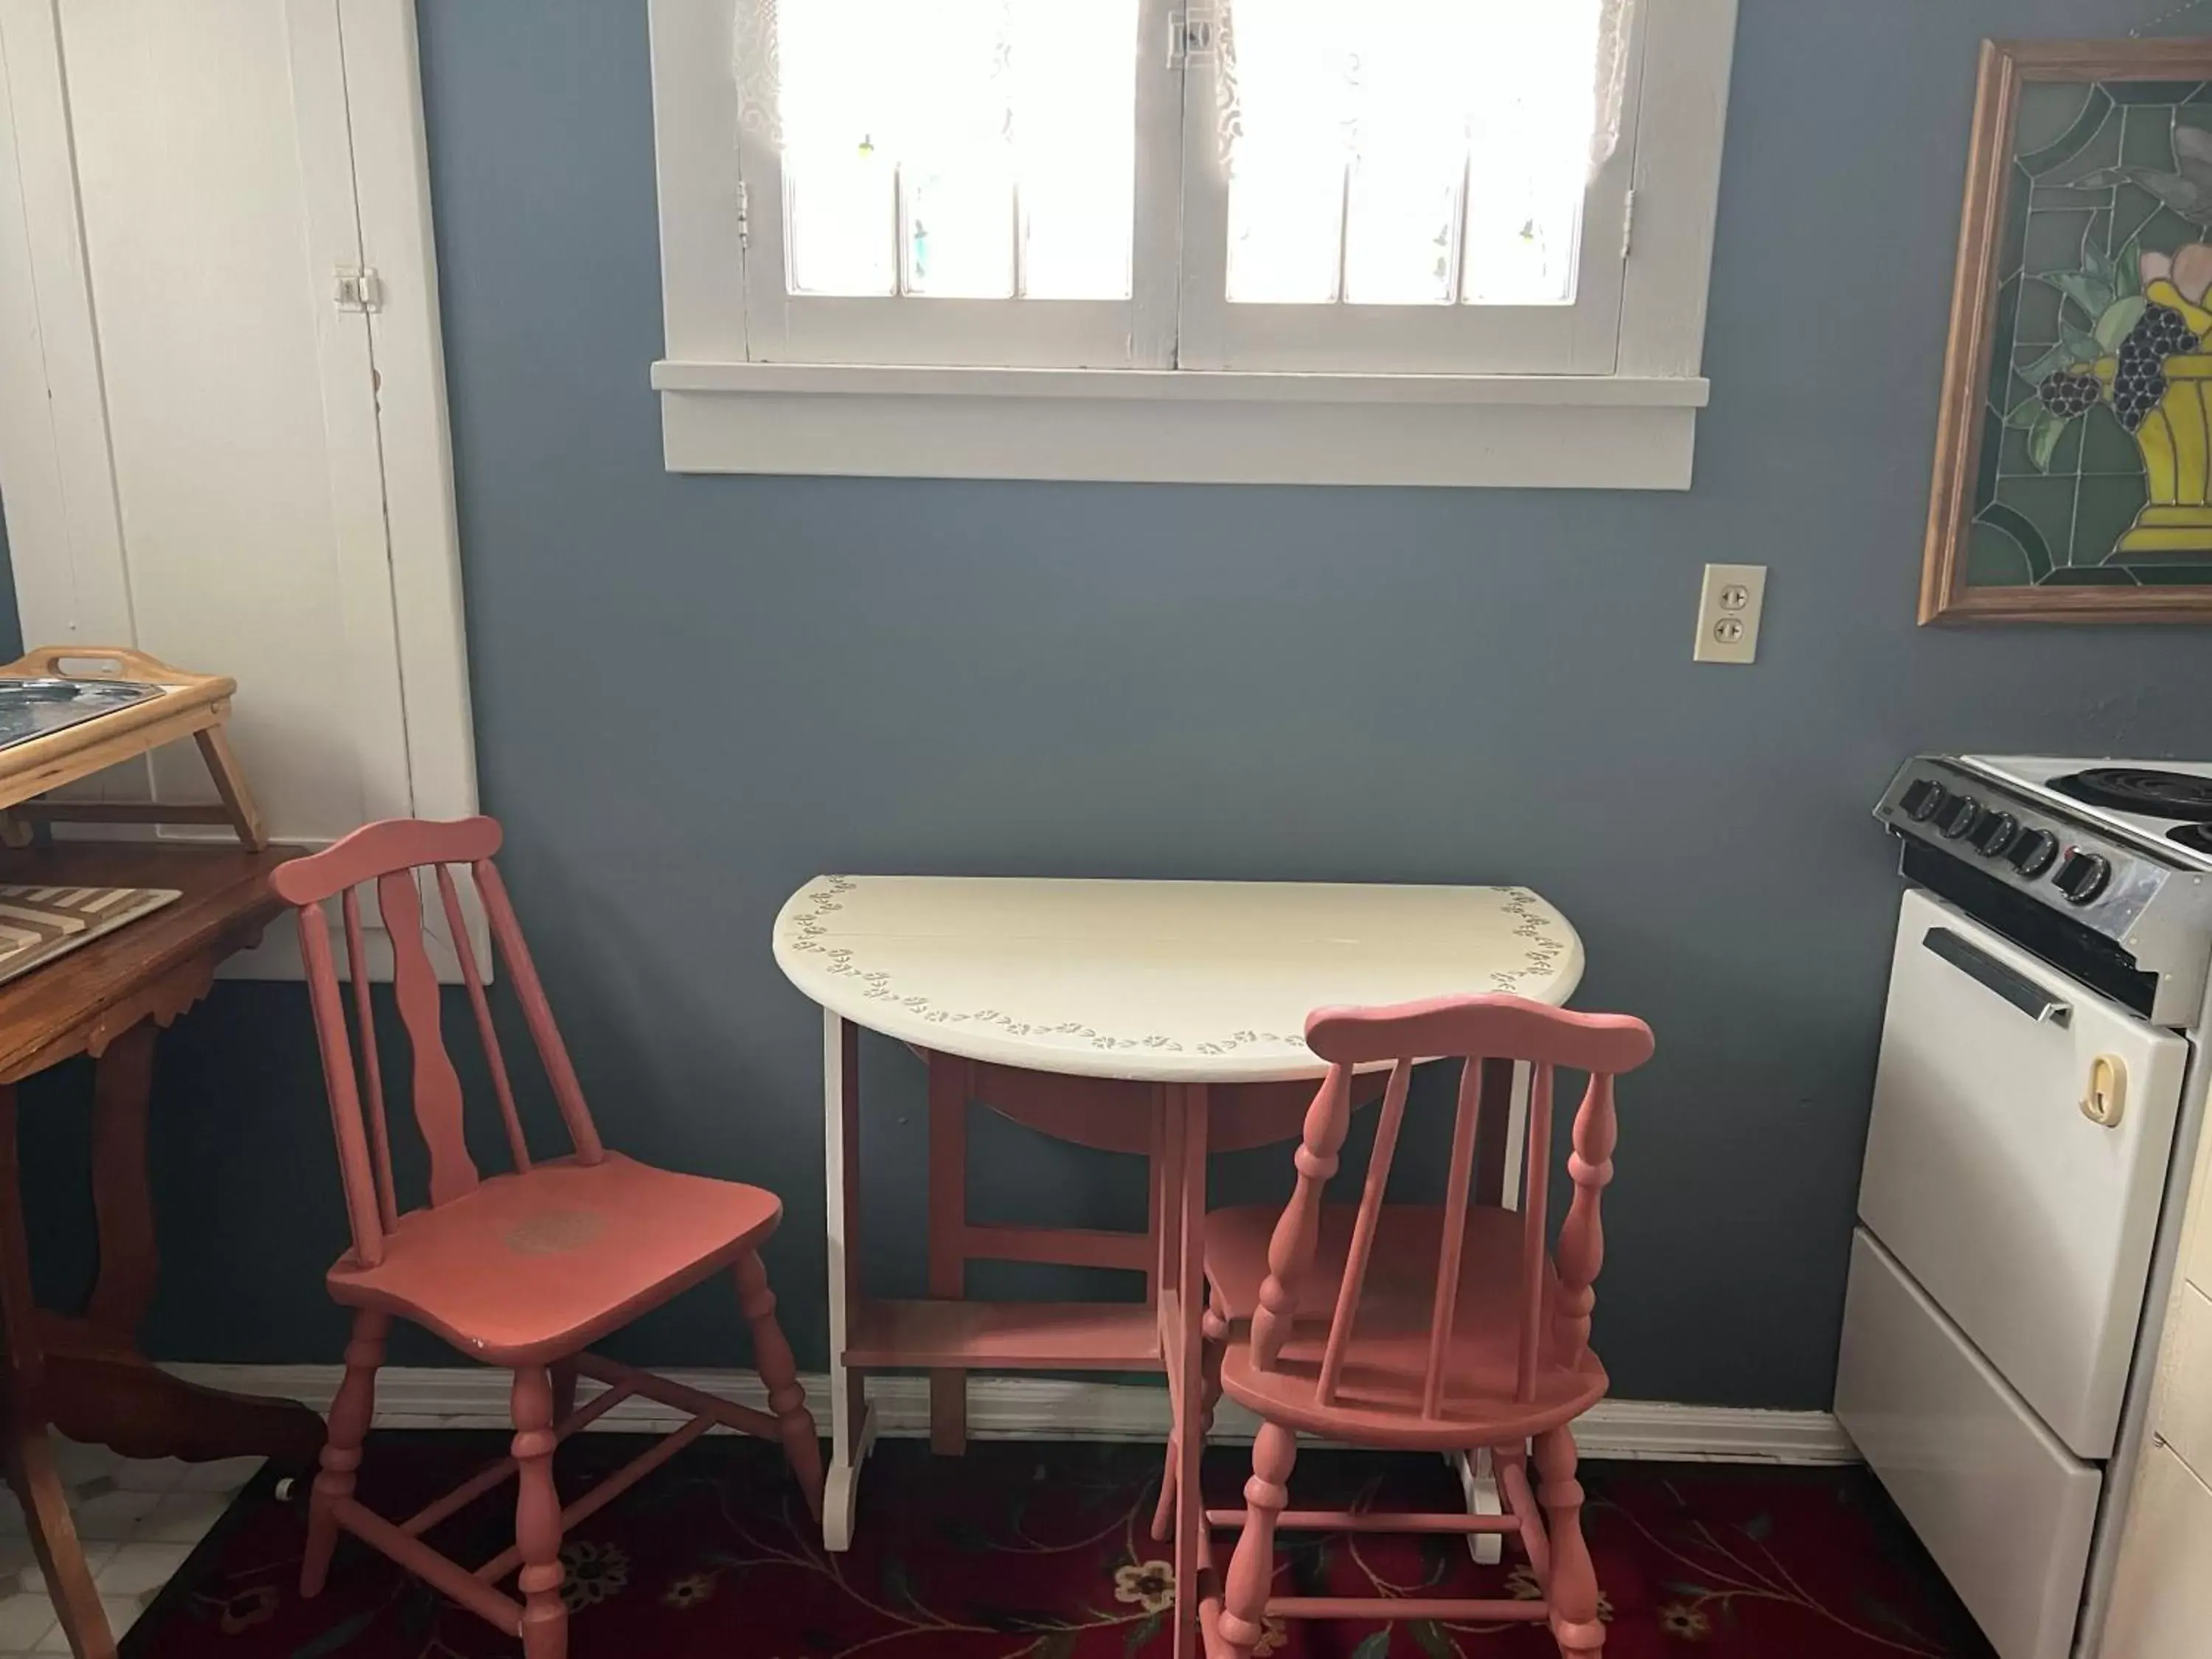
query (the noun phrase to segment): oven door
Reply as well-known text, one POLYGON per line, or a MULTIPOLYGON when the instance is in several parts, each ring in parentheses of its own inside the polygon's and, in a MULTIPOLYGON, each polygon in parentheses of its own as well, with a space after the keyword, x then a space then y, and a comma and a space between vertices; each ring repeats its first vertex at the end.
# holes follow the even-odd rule
POLYGON ((1906 893, 1896 940, 1859 1207, 1862 1223, 2066 1446, 2086 1460, 2110 1455, 2145 1290, 2186 1056, 2186 1042, 2076 982, 1964 913, 1921 890, 1906 893))

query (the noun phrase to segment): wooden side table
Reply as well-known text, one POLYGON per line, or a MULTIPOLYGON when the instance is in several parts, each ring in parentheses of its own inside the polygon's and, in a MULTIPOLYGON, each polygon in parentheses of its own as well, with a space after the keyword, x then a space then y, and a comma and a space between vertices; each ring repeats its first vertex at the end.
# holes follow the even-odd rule
POLYGON ((0 988, 0 1333, 6 1345, 0 1372, 5 1471, 27 1513, 33 1545, 73 1651, 91 1659, 115 1653, 68 1512, 46 1436, 49 1425, 77 1441, 106 1444, 128 1455, 204 1461, 247 1454, 307 1463, 321 1446, 322 1419, 298 1402, 246 1397, 198 1388, 163 1372, 137 1350, 136 1333, 155 1288, 156 1255, 145 1149, 155 1036, 208 993, 219 962, 252 944, 284 907, 267 888, 268 873, 300 848, 246 850, 151 843, 67 844, 0 852, 0 881, 54 885, 178 888, 182 898, 0 988), (17 1160, 16 1086, 23 1079, 81 1054, 94 1057, 93 1170, 100 1259, 97 1282, 82 1312, 66 1316, 36 1308, 33 1297, 17 1160))

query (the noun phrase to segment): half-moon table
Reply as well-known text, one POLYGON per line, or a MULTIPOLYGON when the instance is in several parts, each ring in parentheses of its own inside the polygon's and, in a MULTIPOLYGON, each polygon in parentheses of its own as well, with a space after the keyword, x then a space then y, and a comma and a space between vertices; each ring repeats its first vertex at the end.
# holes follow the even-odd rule
MULTIPOLYGON (((1163 1370, 1176 1400, 1198 1389, 1200 1283, 1207 1153, 1294 1137, 1323 1066, 1302 1041, 1306 1015, 1325 1005, 1382 1005, 1453 993, 1509 992, 1556 1005, 1580 980, 1583 952, 1572 927, 1528 888, 845 876, 822 876, 793 894, 775 922, 774 954, 783 972, 823 1013, 833 1455, 825 1499, 825 1544, 844 1549, 852 1534, 859 1468, 872 1438, 863 1375, 876 1368, 931 1370, 932 1442, 943 1451, 963 1443, 966 1370, 1163 1370), (928 1066, 928 1299, 871 1299, 860 1284, 858 1031, 865 1027, 909 1045, 928 1066), (971 1100, 1077 1145, 1148 1157, 1152 1179, 1146 1232, 975 1224, 967 1218, 964 1124, 971 1100), (993 1303, 964 1298, 964 1263, 977 1259, 1053 1262, 1141 1271, 1147 1294, 1139 1303, 993 1303)), ((1518 1123, 1500 1114, 1478 1155, 1492 1186, 1510 1180, 1518 1123)), ((1194 1582, 1200 1516, 1178 1529, 1177 1585, 1194 1582)), ((1198 1445, 1183 1446, 1182 1502, 1196 1502, 1198 1445)), ((1195 1632, 1178 1618, 1176 1652, 1187 1655, 1195 1632)))

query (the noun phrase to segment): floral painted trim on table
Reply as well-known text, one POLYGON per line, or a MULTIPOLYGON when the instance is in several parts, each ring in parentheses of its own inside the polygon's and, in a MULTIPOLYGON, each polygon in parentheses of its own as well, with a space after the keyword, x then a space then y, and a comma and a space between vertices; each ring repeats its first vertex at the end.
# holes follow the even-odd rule
POLYGON ((1565 943, 1546 931, 1559 920, 1532 890, 1523 888, 1498 889, 1504 896, 1504 912, 1516 921, 1513 935, 1528 944, 1522 969, 1492 972, 1493 988, 1500 992, 1516 993, 1524 981, 1535 974, 1548 976, 1567 948, 1565 943))
MULTIPOLYGON (((828 918, 844 908, 840 900, 860 884, 849 876, 825 875, 800 896, 809 905, 789 916, 784 945, 791 951, 823 955, 830 975, 860 979, 866 999, 892 1003, 930 1024, 975 1024, 997 1027, 1007 1036, 1073 1037, 1095 1049, 1112 1051, 1143 1050, 1220 1055, 1253 1048, 1304 1054, 1308 1048, 1301 1035, 1242 1030, 1188 1045, 1159 1033, 1132 1037, 1103 1033, 1080 1021, 1041 1024, 1023 1021, 996 1009, 964 1012, 945 1009, 926 996, 899 993, 887 972, 855 966, 852 949, 828 945, 828 918)), ((1568 945, 1551 931, 1559 920, 1534 892, 1524 887, 1493 889, 1501 895, 1503 913, 1516 922, 1511 934, 1526 944, 1522 967, 1495 970, 1490 975, 1492 991, 1517 994, 1530 980, 1552 977, 1568 945)))

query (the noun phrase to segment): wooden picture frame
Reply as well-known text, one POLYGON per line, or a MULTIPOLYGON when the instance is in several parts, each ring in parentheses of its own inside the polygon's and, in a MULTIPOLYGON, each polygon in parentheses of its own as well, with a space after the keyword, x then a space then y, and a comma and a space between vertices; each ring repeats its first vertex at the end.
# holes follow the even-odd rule
POLYGON ((1919 622, 2212 623, 2212 295, 2197 279, 2212 279, 2212 40, 1984 42, 1956 269, 1919 603, 1919 622), (2062 536, 2045 538, 2028 505, 2062 536))

